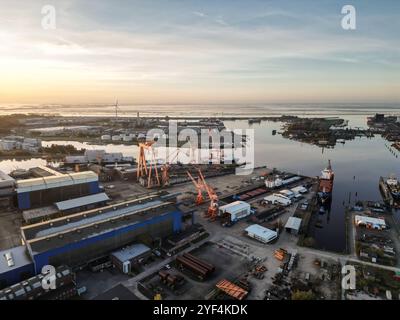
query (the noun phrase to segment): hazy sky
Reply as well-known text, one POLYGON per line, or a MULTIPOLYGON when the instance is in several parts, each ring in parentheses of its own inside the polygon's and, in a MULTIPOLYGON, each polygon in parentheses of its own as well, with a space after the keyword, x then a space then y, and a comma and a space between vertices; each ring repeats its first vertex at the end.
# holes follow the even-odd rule
POLYGON ((140 1, 72 0, 67 1, 46 0, 16 1, 0 0, 0 103, 110 103, 117 97, 123 103, 185 103, 352 102, 396 102, 400 100, 400 1, 347 0, 343 1, 328 0, 258 1, 213 0, 191 1, 144 0, 140 1), (341 28, 341 7, 346 4, 353 4, 357 11, 357 30, 346 31, 341 28), (43 30, 41 8, 50 3, 56 8, 56 30, 43 30))

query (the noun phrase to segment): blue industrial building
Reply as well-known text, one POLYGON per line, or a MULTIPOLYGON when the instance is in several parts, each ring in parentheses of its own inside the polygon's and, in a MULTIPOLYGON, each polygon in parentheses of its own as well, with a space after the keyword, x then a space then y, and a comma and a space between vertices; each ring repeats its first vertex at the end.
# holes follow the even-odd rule
POLYGON ((27 279, 35 274, 33 262, 27 251, 25 246, 20 246, 14 248, 5 250, 0 252, 0 289, 13 284, 21 281, 27 279))
POLYGON ((18 180, 16 183, 17 203, 20 210, 25 210, 37 207, 40 207, 71 199, 93 194, 99 193, 100 189, 98 179, 98 175, 91 171, 83 172, 65 174, 60 174, 23 180, 18 180))
POLYGON ((108 254, 113 251, 134 241, 147 242, 160 239, 181 230, 182 213, 177 208, 174 202, 162 199, 158 196, 150 196, 140 199, 124 202, 120 204, 95 209, 55 219, 21 228, 22 237, 34 264, 35 273, 39 272, 44 265, 67 265, 72 267, 86 264, 87 262, 108 254))
POLYGON ((151 246, 153 241, 155 242, 170 235, 181 231, 182 212, 176 207, 176 200, 170 195, 153 195, 70 215, 27 226, 21 227, 21 235, 25 245, 7 250, 7 252, 11 252, 14 262, 11 267, 3 256, 5 251, 0 253, 0 288, 14 284, 39 273, 44 265, 51 265, 55 266, 66 265, 73 267, 85 265, 91 261, 103 257, 120 248, 135 242, 141 242, 151 246))

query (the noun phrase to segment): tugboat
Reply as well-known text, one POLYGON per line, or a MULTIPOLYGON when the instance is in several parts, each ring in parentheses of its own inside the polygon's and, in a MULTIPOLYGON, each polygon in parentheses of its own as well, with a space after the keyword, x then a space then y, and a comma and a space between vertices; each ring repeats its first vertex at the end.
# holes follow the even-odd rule
POLYGON ((321 176, 319 177, 318 198, 319 201, 321 205, 328 205, 331 200, 332 196, 334 177, 334 173, 332 169, 330 160, 329 159, 328 166, 328 167, 321 172, 321 176))

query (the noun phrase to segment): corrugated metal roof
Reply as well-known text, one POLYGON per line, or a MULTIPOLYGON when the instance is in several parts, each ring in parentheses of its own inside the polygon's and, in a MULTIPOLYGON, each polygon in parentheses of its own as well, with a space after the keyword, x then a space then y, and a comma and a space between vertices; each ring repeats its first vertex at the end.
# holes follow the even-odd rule
POLYGON ((53 175, 58 176, 62 175, 64 174, 53 169, 46 166, 39 166, 39 168, 53 175))
POLYGON ((16 181, 17 188, 26 188, 35 186, 42 185, 45 183, 43 178, 42 177, 40 178, 36 178, 21 180, 17 180, 17 183, 16 181))
POLYGON ((218 208, 222 211, 230 212, 234 212, 238 210, 241 210, 249 208, 250 206, 251 205, 246 202, 242 201, 236 201, 229 204, 222 206, 221 206, 218 208))
POLYGON ((268 240, 277 235, 277 232, 266 228, 260 225, 256 224, 250 226, 245 229, 246 232, 249 233, 253 234, 261 238, 268 240))
POLYGON ((22 180, 18 180, 16 184, 17 186, 17 193, 27 192, 47 189, 50 188, 66 186, 96 181, 98 181, 98 175, 91 171, 84 172, 67 174, 58 176, 54 176, 44 177, 22 180))
POLYGON ((124 262, 135 258, 141 255, 150 251, 151 249, 145 245, 140 243, 139 244, 135 244, 131 246, 122 249, 118 251, 112 253, 112 257, 113 256, 121 262, 123 263, 124 262))
POLYGON ((58 213, 58 209, 53 206, 46 206, 48 207, 44 207, 33 209, 23 211, 23 213, 22 214, 25 221, 26 222, 28 222, 32 220, 30 219, 40 218, 50 216, 55 214, 58 213))
POLYGON ((55 203, 56 207, 61 211, 67 210, 87 205, 103 202, 110 200, 106 193, 100 193, 92 195, 77 198, 59 202, 55 203))
POLYGON ((13 178, 1 171, 0 172, 0 187, 13 187, 15 182, 15 180, 13 178))
POLYGON ((83 172, 72 173, 68 175, 74 180, 87 179, 96 179, 96 181, 98 177, 97 174, 92 171, 85 171, 83 172))
POLYGON ((302 219, 295 217, 289 217, 289 218, 285 226, 285 228, 293 229, 298 231, 300 228, 302 219))
POLYGON ((0 182, 1 180, 8 181, 14 181, 14 179, 13 178, 2 171, 0 171, 0 182))
MULTIPOLYGON (((64 219, 66 222, 66 224, 55 227, 50 227, 46 229, 37 232, 35 238, 48 236, 56 233, 65 231, 91 224, 95 223, 99 223, 102 221, 120 216, 125 214, 139 212, 150 207, 162 205, 164 202, 157 200, 125 207, 121 207, 115 210, 111 210, 94 216, 88 217, 82 217, 82 219, 77 221, 72 221, 68 222, 67 220, 70 219, 70 216, 64 217, 58 220, 64 219)), ((98 210, 101 211, 102 207, 98 210)))

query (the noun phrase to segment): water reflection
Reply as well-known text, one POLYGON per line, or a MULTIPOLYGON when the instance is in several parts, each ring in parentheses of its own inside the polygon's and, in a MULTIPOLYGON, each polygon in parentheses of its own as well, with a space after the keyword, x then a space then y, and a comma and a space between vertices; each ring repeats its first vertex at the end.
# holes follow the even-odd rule
MULTIPOLYGON (((247 121, 226 121, 225 124, 228 129, 244 129, 251 128, 255 130, 255 162, 257 166, 266 165, 271 168, 277 168, 310 176, 317 176, 324 167, 328 160, 331 159, 335 169, 335 181, 332 198, 332 203, 329 211, 322 216, 321 223, 322 227, 315 229, 315 238, 318 247, 336 251, 343 251, 345 247, 345 225, 344 215, 346 205, 352 205, 358 200, 364 200, 381 201, 378 185, 379 177, 395 173, 400 178, 399 165, 399 158, 393 157, 385 146, 385 140, 378 135, 372 138, 358 137, 343 144, 337 144, 335 148, 329 149, 322 149, 316 146, 285 139, 280 135, 273 135, 274 131, 280 132, 282 123, 266 122, 249 125, 247 121)), ((127 156, 136 156, 139 147, 131 145, 94 145, 73 141, 53 141, 44 143, 44 145, 59 144, 71 144, 78 148, 93 149, 104 149, 108 152, 122 152, 127 156)), ((0 162, 0 169, 8 172, 16 168, 26 168, 45 164, 45 160, 39 159, 17 161, 9 160, 0 162)), ((366 115, 352 115, 343 117, 349 121, 349 126, 366 128, 366 115)), ((396 217, 400 222, 400 215, 398 211, 396 217)))

